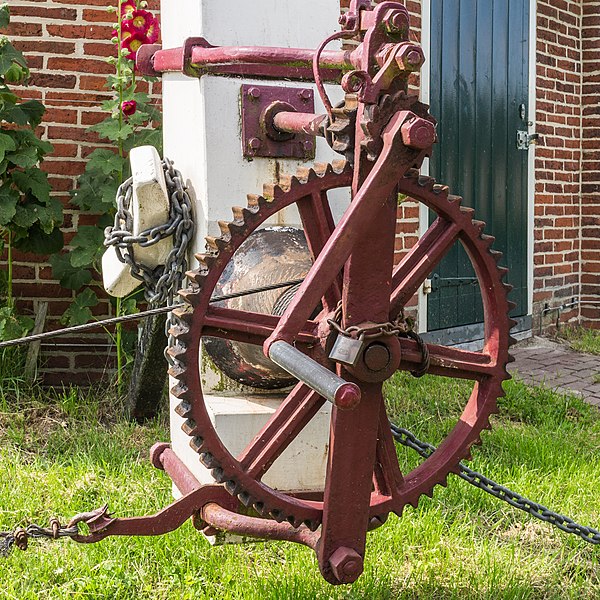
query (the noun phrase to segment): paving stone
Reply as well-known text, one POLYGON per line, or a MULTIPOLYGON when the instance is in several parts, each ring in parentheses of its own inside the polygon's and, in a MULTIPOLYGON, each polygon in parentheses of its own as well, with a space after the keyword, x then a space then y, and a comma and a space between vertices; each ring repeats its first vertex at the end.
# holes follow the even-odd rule
POLYGON ((600 374, 600 356, 595 356, 574 351, 562 344, 543 338, 535 337, 520 342, 510 350, 516 361, 509 365, 509 371, 517 378, 529 383, 541 384, 564 393, 574 393, 581 396, 591 404, 600 406, 600 384, 595 382, 594 377, 600 374))

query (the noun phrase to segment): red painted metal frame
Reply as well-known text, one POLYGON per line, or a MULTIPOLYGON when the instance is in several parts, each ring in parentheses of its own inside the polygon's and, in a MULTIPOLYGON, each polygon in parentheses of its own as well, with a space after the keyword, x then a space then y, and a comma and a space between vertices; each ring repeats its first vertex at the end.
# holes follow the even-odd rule
MULTIPOLYGON (((201 486, 165 443, 154 447, 151 461, 168 473, 184 496, 155 516, 115 520, 103 509, 78 517, 90 526, 91 535, 75 538, 82 542, 96 541, 108 535, 156 535, 173 529, 191 516, 208 534, 219 529, 250 536, 293 541, 315 549, 323 578, 334 584, 354 582, 362 572, 367 530, 382 523, 390 511, 401 513, 405 503, 415 503, 457 465, 487 422, 506 372, 508 325, 506 294, 495 260, 468 213, 445 197, 439 203, 434 191, 422 192, 404 175, 427 156, 435 139, 434 120, 420 117, 404 106, 378 128, 384 146, 374 162, 368 161, 363 144, 370 124, 366 105, 379 103, 387 92, 395 98, 406 97, 408 74, 422 66, 422 50, 408 41, 408 12, 399 2, 383 1, 373 9, 367 0, 354 0, 340 21, 345 31, 333 37, 354 37, 360 43, 353 52, 332 52, 317 50, 245 47, 213 47, 202 38, 189 38, 182 48, 166 50, 145 46, 138 53, 138 68, 149 75, 175 70, 196 76, 211 74, 312 80, 320 68, 322 80, 341 81, 346 92, 359 98, 354 135, 354 163, 351 204, 336 227, 323 192, 336 186, 312 172, 307 175, 306 189, 292 180, 288 199, 282 188, 228 225, 230 236, 220 239, 219 253, 199 258, 204 265, 191 276, 198 286, 180 293, 195 309, 174 311, 181 324, 173 331, 180 345, 171 350, 173 357, 187 356, 188 363, 171 372, 180 382, 171 392, 182 401, 175 411, 186 420, 183 427, 204 464, 246 503, 284 523, 238 514, 237 501, 220 486, 201 486), (475 380, 474 390, 460 421, 432 457, 404 477, 400 471, 383 401, 382 386, 384 377, 362 378, 360 370, 336 365, 338 377, 360 387, 361 399, 351 410, 332 409, 327 474, 323 498, 310 500, 266 488, 260 478, 320 408, 324 399, 304 383, 299 382, 265 426, 237 458, 230 455, 211 425, 198 427, 209 422, 199 380, 198 350, 200 336, 219 336, 263 346, 266 356, 276 341, 295 345, 318 364, 334 369, 325 348, 331 331, 326 323, 342 300, 343 327, 393 321, 430 271, 458 238, 463 243, 481 280, 485 314, 494 317, 486 326, 486 346, 482 354, 429 344, 431 359, 430 373, 475 380), (279 210, 295 203, 298 209, 315 263, 281 318, 209 306, 211 290, 242 238, 279 210), (398 186, 438 212, 438 218, 418 243, 394 268, 393 263, 398 186), (309 320, 318 303, 324 308, 314 321, 309 320), (241 472, 245 489, 234 478, 241 472)), ((316 115, 310 110, 278 112, 260 127, 274 127, 274 137, 283 132, 319 135, 332 113, 321 83, 317 86, 329 115, 316 115)), ((393 368, 412 370, 421 363, 422 354, 415 340, 399 339, 393 368)), ((347 169, 337 172, 338 182, 347 186, 351 177, 347 169)), ((243 86, 244 97, 251 103, 259 97, 250 91, 253 86, 243 86)), ((255 125, 267 107, 262 106, 251 122, 255 125)), ((246 143, 259 136, 251 131, 246 143)))

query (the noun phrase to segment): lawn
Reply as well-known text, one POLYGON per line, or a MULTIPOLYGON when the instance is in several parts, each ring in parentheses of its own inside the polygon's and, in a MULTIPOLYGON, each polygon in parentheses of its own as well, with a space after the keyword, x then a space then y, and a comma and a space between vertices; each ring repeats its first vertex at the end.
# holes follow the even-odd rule
MULTIPOLYGON (((129 599, 351 599, 600 598, 600 549, 549 527, 452 477, 447 488, 438 488, 432 499, 425 498, 416 510, 409 507, 402 518, 391 517, 385 526, 370 534, 364 575, 353 586, 331 587, 321 579, 313 553, 304 547, 278 543, 211 548, 189 524, 161 538, 110 538, 96 545, 82 546, 71 541, 31 542, 27 553, 16 550, 7 558, 0 558, 0 599, 33 599, 92 598, 129 599)), ((171 501, 171 483, 166 475, 150 466, 146 451, 155 440, 168 440, 166 416, 142 427, 119 418, 114 400, 74 389, 51 395, 38 392, 16 396, 8 381, 0 405, 0 531, 33 521, 45 525, 51 516, 66 517, 107 503, 118 516, 151 513, 171 501)), ((600 413, 577 399, 510 381, 492 432, 487 434, 471 465, 491 477, 556 510, 564 512, 584 524, 600 525, 600 413)), ((386 386, 390 410, 398 424, 413 430, 421 438, 436 444, 460 410, 467 387, 462 382, 406 376, 396 378, 386 386)), ((404 469, 418 460, 408 449, 397 450, 404 469)))
POLYGON ((574 350, 596 355, 600 355, 600 330, 588 328, 580 326, 562 326, 556 333, 558 338, 566 341, 574 350))

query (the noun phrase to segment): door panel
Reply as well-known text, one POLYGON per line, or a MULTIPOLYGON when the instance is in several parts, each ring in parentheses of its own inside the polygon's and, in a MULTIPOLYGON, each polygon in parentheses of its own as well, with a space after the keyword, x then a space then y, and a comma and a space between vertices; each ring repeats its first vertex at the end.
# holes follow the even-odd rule
MULTIPOLYGON (((431 112, 439 119, 438 130, 439 140, 431 160, 431 174, 440 182, 449 185, 452 192, 464 196, 464 205, 475 207, 475 217, 486 222, 486 232, 496 237, 494 248, 504 252, 502 263, 510 268, 509 281, 515 288, 510 298, 518 303, 513 316, 527 314, 527 151, 516 149, 517 130, 527 130, 527 115, 518 110, 522 104, 528 106, 529 38, 529 0, 431 0, 431 83, 430 88, 431 112)), ((475 275, 464 251, 458 242, 432 275, 433 291, 428 296, 428 330, 434 330, 481 322, 483 314, 479 290, 469 279, 475 275)))

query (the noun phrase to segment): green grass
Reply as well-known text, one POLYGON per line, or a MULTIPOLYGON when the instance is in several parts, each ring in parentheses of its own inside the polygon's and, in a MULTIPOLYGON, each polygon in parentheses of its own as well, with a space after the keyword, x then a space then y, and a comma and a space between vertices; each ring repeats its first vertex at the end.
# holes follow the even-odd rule
POLYGON ((579 352, 583 352, 596 355, 600 355, 600 330, 596 329, 592 329, 580 326, 565 326, 557 331, 557 336, 562 339, 566 340, 573 349, 579 352))
MULTIPOLYGON (((433 499, 424 498, 417 509, 407 508, 402 518, 390 517, 386 525, 369 535, 365 574, 352 586, 331 587, 321 579, 312 551, 292 544, 275 543, 211 548, 189 524, 161 538, 112 538, 86 547, 70 541, 32 542, 27 552, 14 551, 7 559, 0 558, 0 599, 263 599, 493 599, 600 598, 600 550, 537 521, 452 477, 447 488, 438 488, 433 499)), ((72 389, 46 397, 5 396, 0 408, 0 531, 33 521, 45 525, 53 514, 64 518, 107 502, 116 515, 150 514, 171 501, 171 481, 148 463, 147 450, 154 441, 169 439, 165 417, 142 427, 122 420, 112 400, 72 389)), ((509 381, 493 431, 485 434, 482 448, 475 451, 474 468, 583 523, 600 525, 600 417, 597 411, 574 398, 509 381)), ((463 382, 399 377, 387 386, 390 409, 397 424, 410 428, 422 439, 438 444, 459 413, 468 389, 463 382)), ((408 450, 399 449, 399 458, 405 470, 418 461, 408 450)))

